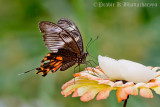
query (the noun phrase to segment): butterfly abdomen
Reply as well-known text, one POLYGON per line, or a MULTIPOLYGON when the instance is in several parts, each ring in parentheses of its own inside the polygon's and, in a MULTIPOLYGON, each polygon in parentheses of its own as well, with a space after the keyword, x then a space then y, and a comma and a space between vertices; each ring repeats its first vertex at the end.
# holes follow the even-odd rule
POLYGON ((72 60, 74 61, 67 62, 63 64, 60 70, 60 71, 64 71, 73 66, 76 62, 77 61, 72 60))

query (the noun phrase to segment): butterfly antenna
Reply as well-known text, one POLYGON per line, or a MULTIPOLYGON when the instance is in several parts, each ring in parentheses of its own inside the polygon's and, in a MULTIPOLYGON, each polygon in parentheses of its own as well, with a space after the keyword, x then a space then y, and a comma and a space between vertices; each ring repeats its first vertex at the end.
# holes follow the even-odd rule
MULTIPOLYGON (((93 41, 88 43, 86 50, 87 52, 88 50, 88 49, 91 45, 93 43, 100 37, 98 35, 93 41)), ((91 41, 91 40, 90 39, 90 41, 91 41)))
POLYGON ((93 56, 89 54, 88 55, 96 60, 99 60, 93 56))
POLYGON ((86 47, 86 52, 87 50, 87 49, 92 40, 92 38, 91 38, 86 47))
POLYGON ((17 75, 22 75, 32 71, 36 69, 36 68, 29 70, 19 74, 17 75))

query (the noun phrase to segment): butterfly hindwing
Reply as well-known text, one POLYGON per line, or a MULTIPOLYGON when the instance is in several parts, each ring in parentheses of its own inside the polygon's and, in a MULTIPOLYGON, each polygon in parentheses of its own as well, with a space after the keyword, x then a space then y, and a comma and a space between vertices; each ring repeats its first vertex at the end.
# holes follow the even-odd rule
POLYGON ((38 68, 36 68, 37 71, 38 69, 37 74, 42 73, 42 76, 45 76, 49 73, 50 69, 52 73, 56 72, 62 65, 62 60, 63 62, 62 58, 63 59, 62 57, 58 55, 57 57, 57 55, 53 53, 49 53, 49 55, 48 53, 46 57, 44 57, 44 59, 40 62, 42 62, 41 66, 38 68), (44 62, 47 61, 49 62, 44 62))

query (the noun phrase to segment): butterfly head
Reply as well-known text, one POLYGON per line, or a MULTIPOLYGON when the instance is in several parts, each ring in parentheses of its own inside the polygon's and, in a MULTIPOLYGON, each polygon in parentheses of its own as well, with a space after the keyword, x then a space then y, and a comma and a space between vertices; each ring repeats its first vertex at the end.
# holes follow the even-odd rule
POLYGON ((86 58, 88 54, 88 51, 87 51, 83 53, 82 58, 82 63, 85 63, 86 62, 86 58))

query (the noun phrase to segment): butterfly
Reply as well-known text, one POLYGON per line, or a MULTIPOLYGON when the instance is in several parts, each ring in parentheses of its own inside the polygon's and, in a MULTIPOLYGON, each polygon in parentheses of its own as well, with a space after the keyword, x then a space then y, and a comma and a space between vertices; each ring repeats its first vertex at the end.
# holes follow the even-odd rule
POLYGON ((57 24, 47 21, 41 21, 39 24, 39 28, 41 32, 42 34, 43 32, 43 39, 46 46, 51 53, 49 53, 45 56, 41 62, 42 63, 40 67, 36 68, 37 71, 36 74, 42 73, 42 75, 43 77, 47 75, 49 72, 50 71, 53 73, 60 69, 60 71, 64 71, 71 67, 77 63, 78 65, 76 66, 79 66, 86 63, 86 58, 88 54, 88 52, 83 52, 83 43, 81 34, 74 22, 66 18, 60 18, 62 19, 58 20, 57 24))

